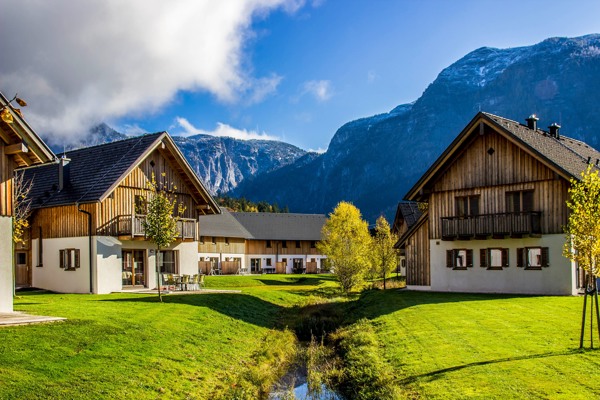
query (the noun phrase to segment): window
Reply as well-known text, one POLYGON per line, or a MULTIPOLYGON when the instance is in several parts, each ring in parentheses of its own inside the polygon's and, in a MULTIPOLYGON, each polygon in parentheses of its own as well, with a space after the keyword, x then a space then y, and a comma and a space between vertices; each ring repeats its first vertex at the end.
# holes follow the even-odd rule
POLYGON ((205 239, 204 241, 204 236, 200 236, 200 243, 203 244, 204 244, 204 243, 205 239))
POLYGON ((16 255, 16 264, 19 265, 23 265, 27 264, 27 253, 25 252, 17 252, 16 255))
POLYGON ((296 247, 296 248, 300 248, 301 246, 301 242, 298 240, 295 241, 296 247))
POLYGON ((500 270, 509 266, 509 260, 508 249, 500 248, 490 248, 486 249, 480 249, 480 266, 492 270, 500 270))
POLYGON ((147 202, 145 196, 139 195, 135 195, 135 203, 134 205, 136 214, 146 214, 147 210, 147 202))
POLYGON ((480 195, 474 195, 472 196, 465 196, 455 197, 456 216, 462 217, 466 216, 479 215, 479 203, 480 195))
POLYGON ((287 248, 287 241, 283 240, 282 243, 282 248, 287 248))
POLYGON ((528 247, 526 248, 517 248, 517 267, 525 267, 525 269, 540 270, 544 267, 549 267, 549 247, 528 247))
POLYGON ((259 273, 261 269, 261 259, 259 258, 251 258, 250 261, 251 268, 251 272, 255 273, 259 273))
POLYGON ((270 248, 272 247, 271 240, 266 240, 266 248, 270 248))
POLYGON ((527 191, 520 191, 506 192, 506 212, 513 213, 525 212, 529 212, 533 211, 533 193, 532 189, 527 191))
POLYGON ((80 249, 60 249, 59 252, 59 258, 60 258, 59 262, 60 268, 66 271, 72 271, 80 267, 80 249))
POLYGON ((160 273, 178 273, 177 256, 177 251, 171 250, 160 250, 158 257, 158 261, 159 269, 160 273))
POLYGON ((211 243, 214 244, 216 244, 216 237, 212 237, 211 239, 211 243))
POLYGON ((473 266, 473 251, 470 249, 453 249, 451 250, 447 250, 446 262, 446 266, 449 268, 462 270, 473 266))
POLYGON ((229 245, 229 238, 227 237, 224 238, 225 242, 225 245, 229 245))
POLYGON ((42 228, 43 227, 39 226, 39 232, 38 251, 38 263, 37 267, 43 267, 43 243, 42 228))
POLYGON ((316 240, 315 242, 314 240, 310 242, 310 248, 312 249, 316 248, 316 240))
POLYGON ((266 261, 266 265, 267 267, 271 267, 272 265, 272 260, 271 258, 267 258, 266 261))

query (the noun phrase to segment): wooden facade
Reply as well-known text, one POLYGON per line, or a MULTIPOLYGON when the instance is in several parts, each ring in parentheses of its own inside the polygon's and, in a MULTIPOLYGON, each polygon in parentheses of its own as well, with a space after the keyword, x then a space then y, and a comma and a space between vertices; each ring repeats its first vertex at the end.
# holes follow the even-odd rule
POLYGON ((246 254, 253 254, 276 255, 317 255, 318 253, 316 247, 316 241, 301 240, 297 241, 293 240, 284 241, 280 240, 256 240, 252 239, 246 241, 246 254))
MULTIPOLYGON (((146 198, 150 193, 149 184, 154 173, 155 179, 159 184, 164 182, 168 189, 172 189, 178 204, 183 204, 185 209, 181 217, 195 226, 197 233, 198 204, 191 192, 187 183, 180 174, 165 157, 163 152, 159 150, 154 150, 119 183, 101 202, 80 204, 79 208, 92 214, 92 230, 94 235, 111 236, 117 236, 123 239, 131 239, 135 237, 133 229, 135 225, 131 223, 132 217, 138 214, 143 215, 144 210, 136 210, 136 197, 146 198)), ((79 211, 76 205, 64 205, 42 208, 35 210, 32 216, 33 238, 38 238, 40 228, 44 238, 80 237, 88 235, 88 219, 87 215, 79 211)), ((196 235, 190 239, 197 239, 196 235)))
POLYGON ((442 239, 442 218, 457 216, 456 198, 474 196, 480 197, 478 215, 488 215, 503 214, 510 211, 506 201, 506 192, 533 191, 533 211, 540 214, 540 234, 560 233, 567 220, 567 210, 565 204, 569 183, 537 159, 492 129, 486 129, 484 135, 476 135, 435 181, 429 191, 430 239, 442 239))
POLYGON ((430 263, 429 220, 426 218, 418 222, 413 232, 407 239, 404 245, 406 264, 407 285, 424 286, 429 286, 431 282, 430 263))
POLYGON ((199 242, 198 249, 199 253, 225 254, 238 254, 242 255, 245 253, 246 245, 245 239, 241 238, 208 237, 206 236, 202 236, 199 242))

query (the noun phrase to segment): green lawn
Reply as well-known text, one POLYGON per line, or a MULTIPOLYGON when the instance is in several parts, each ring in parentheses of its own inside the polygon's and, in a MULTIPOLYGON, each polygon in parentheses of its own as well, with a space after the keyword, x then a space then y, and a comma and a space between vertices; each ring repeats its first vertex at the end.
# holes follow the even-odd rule
POLYGON ((209 398, 242 393, 247 384, 269 384, 287 363, 295 345, 294 324, 307 315, 328 317, 343 329, 367 325, 374 333, 376 350, 402 396, 428 398, 597 398, 600 394, 600 351, 577 351, 582 299, 573 297, 534 297, 425 293, 398 290, 368 291, 350 298, 338 297, 331 276, 301 276, 263 275, 247 277, 207 277, 208 287, 239 289, 243 292, 194 295, 168 295, 163 304, 157 303, 156 296, 135 294, 92 295, 69 295, 42 293, 25 293, 15 300, 15 310, 36 314, 68 317, 66 322, 38 325, 0 328, 0 399, 65 398, 209 398))

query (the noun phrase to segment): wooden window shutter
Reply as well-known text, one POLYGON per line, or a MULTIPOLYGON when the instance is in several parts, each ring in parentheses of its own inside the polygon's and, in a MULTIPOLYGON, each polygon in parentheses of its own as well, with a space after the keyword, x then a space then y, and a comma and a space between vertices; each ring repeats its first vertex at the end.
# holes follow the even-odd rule
POLYGON ((80 268, 80 250, 78 249, 74 249, 76 250, 73 250, 75 254, 74 256, 75 260, 75 263, 74 268, 80 268))
POLYGON ((517 248, 517 267, 524 267, 525 265, 524 261, 525 259, 525 248, 517 248))
POLYGON ((503 267, 509 267, 509 249, 505 248, 502 249, 502 263, 503 267))
POLYGON ((64 269, 65 267, 64 263, 65 257, 65 250, 59 250, 59 260, 60 258, 59 265, 61 269, 64 269))
POLYGON ((542 267, 549 267, 549 248, 547 247, 542 247, 541 252, 541 263, 542 267))
POLYGON ((473 251, 472 249, 468 249, 466 252, 466 263, 467 267, 473 267, 473 251))
POLYGON ((480 249, 480 267, 486 268, 488 267, 487 256, 487 249, 480 249))
POLYGON ((446 253, 446 267, 449 268, 453 268, 453 250, 447 250, 446 253))

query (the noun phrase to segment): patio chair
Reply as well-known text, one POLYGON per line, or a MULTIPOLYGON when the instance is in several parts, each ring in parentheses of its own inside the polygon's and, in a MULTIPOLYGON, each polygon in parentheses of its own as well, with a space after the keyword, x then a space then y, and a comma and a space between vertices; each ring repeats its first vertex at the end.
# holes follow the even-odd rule
POLYGON ((188 290, 188 286, 190 282, 190 276, 186 274, 185 274, 181 276, 180 286, 182 291, 185 290, 187 291, 188 290))
POLYGON ((173 274, 165 274, 167 275, 166 284, 167 282, 167 287, 170 291, 171 286, 173 289, 171 290, 174 290, 177 284, 177 280, 175 278, 173 274))
POLYGON ((190 279, 188 285, 188 289, 190 290, 194 290, 194 291, 199 289, 199 276, 198 274, 194 274, 190 279))

